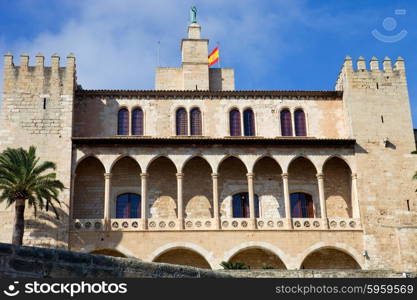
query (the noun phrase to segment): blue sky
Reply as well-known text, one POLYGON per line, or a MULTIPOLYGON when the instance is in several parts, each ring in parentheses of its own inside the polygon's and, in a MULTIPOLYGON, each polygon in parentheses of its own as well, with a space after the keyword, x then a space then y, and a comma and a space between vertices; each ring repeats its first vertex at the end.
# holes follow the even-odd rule
POLYGON ((221 66, 235 68, 236 89, 312 90, 332 90, 345 55, 350 55, 354 60, 363 55, 368 61, 373 55, 381 60, 387 55, 394 60, 399 56, 405 57, 414 126, 417 126, 417 1, 363 0, 359 1, 287 0, 256 1, 252 0, 212 0, 208 1, 168 0, 141 1, 135 0, 62 0, 58 1, 34 0, 0 0, 0 53, 11 51, 18 62, 18 55, 23 52, 34 55, 40 52, 49 58, 54 53, 59 53, 63 58, 72 51, 76 55, 78 82, 86 89, 154 89, 154 69, 157 63, 157 43, 161 43, 160 60, 162 66, 178 66, 180 62, 179 42, 186 36, 190 7, 195 4, 198 9, 198 21, 202 26, 202 37, 210 39, 210 49, 219 43, 221 66), (387 43, 379 40, 371 34, 374 29, 389 37, 395 36, 405 29, 408 34, 402 39, 394 43, 387 43), (395 14, 396 9, 404 9, 403 14, 395 14))

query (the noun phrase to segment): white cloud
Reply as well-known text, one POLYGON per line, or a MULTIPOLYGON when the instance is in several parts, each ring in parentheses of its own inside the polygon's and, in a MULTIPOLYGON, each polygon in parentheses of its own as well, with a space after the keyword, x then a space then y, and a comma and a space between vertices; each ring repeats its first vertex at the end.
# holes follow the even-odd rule
MULTIPOLYGON (((37 33, 34 38, 23 40, 18 38, 12 45, 6 45, 6 49, 13 49, 16 59, 19 53, 27 52, 33 56, 40 51, 47 57, 56 52, 62 56, 65 64, 65 56, 71 52, 76 53, 78 82, 86 89, 152 89, 154 85, 154 69, 156 65, 157 41, 161 41, 161 66, 178 66, 180 62, 180 39, 186 37, 186 27, 188 23, 189 9, 196 1, 181 1, 159 0, 147 1, 125 0, 87 0, 72 2, 68 9, 77 9, 79 14, 71 18, 57 30, 37 33)), ((269 2, 268 6, 255 0, 212 0, 198 4, 198 21, 202 25, 203 37, 211 39, 211 47, 219 40, 221 46, 221 66, 239 68, 241 76, 254 84, 263 80, 265 75, 285 57, 285 53, 291 50, 292 45, 283 38, 295 23, 305 23, 307 27, 310 19, 314 19, 315 12, 307 9, 304 1, 300 0, 289 1, 279 0, 269 2)), ((314 22, 310 22, 313 27, 318 25, 314 22)), ((245 88, 237 82, 238 87, 245 88)))

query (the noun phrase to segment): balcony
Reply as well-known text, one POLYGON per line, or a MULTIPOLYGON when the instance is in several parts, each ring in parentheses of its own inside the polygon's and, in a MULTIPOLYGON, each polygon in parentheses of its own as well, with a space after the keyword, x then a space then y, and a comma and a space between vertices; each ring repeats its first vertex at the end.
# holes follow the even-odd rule
POLYGON ((130 219, 110 219, 109 226, 106 223, 104 219, 77 219, 73 220, 72 231, 76 232, 119 231, 127 232, 132 231, 240 231, 245 230, 254 231, 358 231, 362 230, 362 225, 360 219, 350 218, 294 218, 290 219, 282 218, 258 218, 255 220, 248 218, 221 218, 219 224, 215 218, 200 218, 184 219, 183 223, 179 219, 173 218, 151 218, 146 220, 146 225, 141 218, 134 218, 130 219))

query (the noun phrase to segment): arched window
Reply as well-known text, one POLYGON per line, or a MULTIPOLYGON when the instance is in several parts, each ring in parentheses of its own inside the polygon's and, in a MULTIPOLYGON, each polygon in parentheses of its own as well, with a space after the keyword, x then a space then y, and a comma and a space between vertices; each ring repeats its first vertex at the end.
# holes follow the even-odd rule
POLYGON ((240 112, 236 109, 232 109, 229 114, 230 130, 230 135, 233 136, 241 136, 241 129, 240 116, 240 112))
POLYGON ((184 108, 181 108, 176 111, 176 135, 188 135, 187 113, 184 108))
POLYGON ((132 135, 138 135, 140 136, 144 134, 143 120, 143 112, 141 108, 136 108, 132 113, 132 135))
POLYGON ((292 136, 292 129, 291 112, 287 109, 283 109, 280 114, 281 124, 281 132, 282 136, 292 136))
POLYGON ((141 196, 137 194, 130 193, 126 193, 118 196, 116 202, 116 218, 140 218, 141 216, 141 196))
POLYGON ((191 135, 202 135, 202 128, 201 113, 199 108, 195 108, 191 110, 190 115, 190 131, 191 135))
POLYGON ((297 109, 294 114, 295 130, 295 135, 298 136, 307 136, 306 127, 305 112, 301 109, 297 109))
POLYGON ((254 114, 252 110, 253 109, 246 109, 243 116, 244 118, 244 136, 254 136, 255 134, 255 125, 254 114))
MULTIPOLYGON (((241 193, 233 195, 232 209, 233 207, 233 218, 249 218, 250 216, 249 201, 249 194, 247 193, 241 193)), ((255 200, 255 215, 257 219, 259 216, 259 200, 258 195, 254 194, 255 200)))
POLYGON ((120 109, 118 113, 118 125, 117 134, 120 135, 128 135, 129 133, 129 114, 127 109, 125 108, 121 109, 120 109))
POLYGON ((294 218, 314 218, 314 210, 312 196, 308 194, 304 193, 293 193, 290 195, 291 203, 291 216, 294 218))

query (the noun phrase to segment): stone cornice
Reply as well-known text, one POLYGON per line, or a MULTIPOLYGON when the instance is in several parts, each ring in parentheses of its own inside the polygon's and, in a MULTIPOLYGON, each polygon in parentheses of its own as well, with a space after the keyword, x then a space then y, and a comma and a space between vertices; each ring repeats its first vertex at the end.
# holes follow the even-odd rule
POLYGON ((83 98, 93 98, 97 97, 116 98, 128 98, 145 100, 150 99, 234 99, 278 99, 301 100, 342 100, 343 95, 343 91, 296 91, 260 90, 256 91, 250 90, 227 91, 177 90, 84 90, 80 89, 75 92, 76 97, 83 98))

